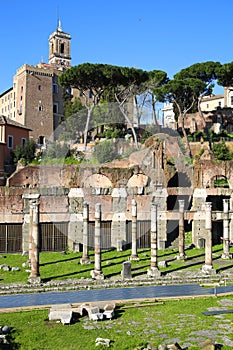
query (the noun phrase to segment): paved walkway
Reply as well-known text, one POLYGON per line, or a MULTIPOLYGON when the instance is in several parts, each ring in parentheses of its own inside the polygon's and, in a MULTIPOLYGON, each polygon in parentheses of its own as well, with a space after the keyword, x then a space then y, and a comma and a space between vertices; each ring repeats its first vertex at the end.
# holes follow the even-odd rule
POLYGON ((205 296, 217 294, 218 295, 226 293, 233 293, 233 286, 229 286, 212 288, 204 288, 198 285, 192 284, 187 284, 183 285, 161 286, 131 287, 133 288, 117 288, 94 290, 81 290, 66 292, 49 292, 30 294, 17 294, 4 296, 0 296, 0 309, 27 307, 49 306, 55 304, 64 304, 66 303, 75 304, 87 302, 106 301, 114 300, 115 301, 121 301, 156 298, 157 299, 173 297, 200 296, 205 296))

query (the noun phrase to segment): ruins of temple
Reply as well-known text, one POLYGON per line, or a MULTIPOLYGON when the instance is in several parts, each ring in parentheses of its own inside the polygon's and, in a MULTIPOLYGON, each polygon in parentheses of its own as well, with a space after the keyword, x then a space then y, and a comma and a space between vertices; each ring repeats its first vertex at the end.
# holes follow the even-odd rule
POLYGON ((116 160, 110 163, 96 165, 86 164, 65 166, 59 165, 28 166, 20 168, 8 179, 7 186, 0 187, 0 252, 21 252, 28 251, 29 244, 30 207, 36 199, 38 203, 38 220, 39 246, 41 251, 60 251, 68 248, 75 251, 80 251, 86 241, 89 247, 94 247, 95 204, 100 203, 102 212, 101 221, 101 247, 123 249, 131 246, 135 227, 138 248, 150 248, 151 216, 151 204, 156 205, 156 220, 158 239, 158 248, 163 249, 177 243, 179 232, 179 227, 183 226, 185 231, 192 231, 192 243, 198 247, 202 247, 208 231, 206 227, 206 203, 211 203, 212 240, 213 244, 221 243, 224 235, 224 228, 227 224, 229 235, 229 240, 233 240, 232 219, 233 182, 232 161, 214 161, 206 157, 204 152, 202 157, 195 159, 192 165, 188 164, 179 149, 173 159, 176 164, 172 165, 167 152, 171 148, 176 151, 176 138, 169 137, 169 143, 165 136, 161 142, 156 135, 140 150, 132 154, 127 160, 116 160), (132 213, 132 203, 136 203, 137 213, 136 226, 132 213), (224 179, 227 186, 218 186, 218 179, 224 179), (85 225, 88 220, 88 237, 84 237, 85 225), (88 217, 85 211, 85 203, 89 204, 88 217), (183 224, 180 220, 180 212, 183 212, 183 224), (179 208, 183 201, 183 210, 179 208), (224 201, 227 206, 224 210, 224 201))

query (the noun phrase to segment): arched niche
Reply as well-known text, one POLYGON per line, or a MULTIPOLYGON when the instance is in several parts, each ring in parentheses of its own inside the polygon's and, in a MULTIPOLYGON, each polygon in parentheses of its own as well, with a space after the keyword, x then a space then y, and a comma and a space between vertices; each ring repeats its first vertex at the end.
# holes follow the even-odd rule
POLYGON ((102 188, 113 188, 112 183, 107 176, 100 174, 93 174, 86 178, 86 179, 84 183, 84 187, 102 188))

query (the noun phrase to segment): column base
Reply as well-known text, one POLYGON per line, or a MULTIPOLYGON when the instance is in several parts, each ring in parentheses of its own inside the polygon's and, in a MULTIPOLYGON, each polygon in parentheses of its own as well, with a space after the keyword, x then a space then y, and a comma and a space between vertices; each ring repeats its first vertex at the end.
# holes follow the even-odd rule
POLYGON ((90 273, 93 280, 94 279, 99 280, 103 280, 105 278, 104 275, 101 271, 92 270, 90 273))
POLYGON ((40 276, 31 275, 33 276, 30 275, 28 279, 28 283, 33 284, 40 284, 41 280, 40 276))
POLYGON ((186 260, 187 256, 183 253, 179 253, 176 257, 177 260, 186 260))
POLYGON ((212 268, 214 267, 211 265, 206 265, 206 264, 202 266, 202 272, 206 274, 216 274, 216 270, 212 268))
POLYGON ((150 277, 159 277, 161 276, 161 272, 160 271, 157 267, 153 267, 152 269, 152 267, 148 269, 147 272, 147 276, 150 277))
POLYGON ((228 259, 232 259, 232 254, 228 253, 222 253, 221 258, 227 260, 228 259))
POLYGON ((139 255, 131 255, 130 258, 131 261, 138 261, 141 259, 137 256, 139 255))
POLYGON ((80 264, 83 265, 90 264, 91 262, 91 260, 87 257, 82 258, 80 260, 80 264))

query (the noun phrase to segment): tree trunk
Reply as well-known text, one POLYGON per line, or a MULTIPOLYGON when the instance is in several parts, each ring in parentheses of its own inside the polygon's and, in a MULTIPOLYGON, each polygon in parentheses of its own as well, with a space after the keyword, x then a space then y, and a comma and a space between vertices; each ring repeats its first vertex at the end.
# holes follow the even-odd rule
POLYGON ((183 114, 182 112, 181 115, 180 114, 179 119, 181 119, 181 127, 183 135, 185 140, 186 148, 187 149, 189 154, 188 154, 192 159, 192 154, 190 145, 187 135, 184 124, 185 116, 184 112, 183 114))
POLYGON ((155 126, 158 126, 158 123, 156 115, 156 111, 155 104, 156 106, 156 101, 154 97, 153 93, 151 94, 152 98, 152 104, 153 118, 153 122, 155 126))
POLYGON ((87 108, 87 117, 84 133, 84 150, 86 150, 87 144, 87 138, 89 127, 90 120, 93 110, 95 106, 96 105, 92 104, 91 107, 87 108))
MULTIPOLYGON (((140 148, 138 147, 137 136, 135 132, 135 130, 132 123, 131 122, 127 115, 127 113, 125 113, 123 106, 124 102, 122 102, 121 103, 116 93, 115 94, 115 98, 119 106, 120 110, 124 117, 126 121, 129 125, 132 131, 134 139, 136 149, 140 148)), ((127 99, 123 100, 125 101, 127 99)))
POLYGON ((138 147, 137 136, 134 128, 133 125, 125 112, 123 108, 122 104, 119 104, 119 107, 123 115, 130 127, 132 131, 134 139, 136 149, 140 148, 138 147))
POLYGON ((207 128, 205 119, 203 113, 201 109, 201 105, 202 97, 201 95, 198 99, 198 112, 201 117, 203 121, 203 129, 207 136, 207 141, 208 139, 210 150, 211 148, 210 136, 209 132, 208 128, 207 128))

